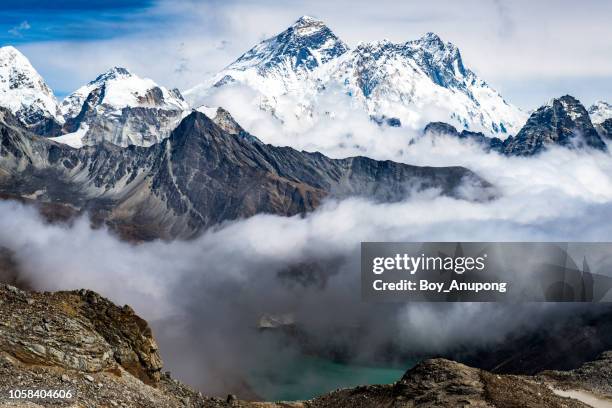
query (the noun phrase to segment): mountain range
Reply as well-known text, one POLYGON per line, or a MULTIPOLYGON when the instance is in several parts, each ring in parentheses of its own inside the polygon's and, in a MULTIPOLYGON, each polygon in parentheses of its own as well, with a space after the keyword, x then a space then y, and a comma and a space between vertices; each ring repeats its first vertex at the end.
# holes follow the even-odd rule
POLYGON ((60 204, 76 213, 88 212, 94 221, 105 223, 131 239, 176 238, 189 238, 204 229, 221 222, 266 213, 289 216, 306 213, 318 207, 325 198, 341 198, 359 196, 386 202, 399 201, 419 190, 434 189, 449 196, 464 197, 464 187, 479 194, 471 199, 489 199, 496 193, 491 185, 472 172, 462 167, 421 167, 360 157, 335 160, 318 153, 301 152, 291 148, 266 145, 242 129, 227 112, 220 109, 214 121, 196 110, 184 118, 169 137, 149 147, 131 146, 124 148, 105 142, 77 149, 28 132, 9 110, 0 109, 0 192, 6 196, 38 202, 60 204))
POLYGON ((124 147, 131 145, 148 146, 166 138, 190 109, 177 89, 169 90, 158 85, 150 79, 141 78, 122 67, 114 67, 69 95, 60 103, 41 77, 23 54, 12 46, 0 47, 0 106, 12 112, 27 129, 41 136, 57 137, 56 141, 76 147, 86 144, 90 145, 105 141, 124 147))
POLYGON ((363 108, 372 118, 395 126, 400 125, 419 129, 432 120, 446 121, 469 130, 481 130, 488 134, 503 135, 516 133, 525 119, 525 114, 505 101, 500 94, 465 66, 458 48, 452 44, 444 41, 434 33, 428 33, 419 39, 398 44, 385 40, 359 44, 353 49, 336 36, 325 23, 312 17, 304 16, 283 32, 258 44, 212 78, 184 92, 187 100, 195 106, 206 102, 208 97, 218 89, 238 84, 249 87, 261 95, 258 107, 269 111, 281 120, 290 115, 312 122, 324 115, 334 115, 333 111, 319 109, 320 99, 331 92, 349 95, 353 103, 363 108))
MULTIPOLYGON (((465 167, 425 167, 361 157, 333 159, 322 154, 266 144, 238 123, 226 109, 199 106, 217 93, 235 87, 247 87, 261 95, 253 109, 263 109, 281 122, 292 114, 305 124, 335 115, 321 100, 339 94, 379 125, 424 129, 418 137, 432 138, 457 137, 501 155, 535 157, 551 147, 603 152, 612 137, 612 105, 602 101, 588 108, 570 94, 556 98, 528 115, 508 103, 464 64, 458 48, 432 33, 405 43, 378 41, 349 47, 322 21, 304 16, 285 31, 258 44, 212 78, 185 92, 165 88, 122 67, 113 67, 60 101, 25 57, 15 47, 0 47, 0 199, 14 199, 38 206, 48 220, 68 220, 87 213, 94 225, 106 225, 129 241, 190 238, 220 224, 261 214, 302 217, 328 200, 359 197, 382 202, 396 202, 428 189, 456 199, 484 201, 496 198, 500 192, 486 180, 465 167)), ((75 388, 78 401, 86 406, 257 406, 352 407, 377 406, 584 406, 557 394, 558 390, 577 389, 589 395, 611 395, 610 352, 579 368, 580 364, 610 346, 610 311, 584 324, 550 322, 558 331, 541 328, 538 336, 522 336, 520 329, 502 346, 473 360, 489 372, 439 358, 418 364, 394 384, 339 390, 305 402, 264 404, 206 397, 180 384, 165 373, 150 327, 127 306, 118 307, 91 291, 35 293, 0 284, 0 342, 3 346, 0 362, 0 383, 5 389, 36 388, 44 377, 56 389, 75 388), (543 368, 576 370, 541 373, 543 368)), ((0 275, 4 272, 0 247, 0 275)))
MULTIPOLYGON (((105 141, 124 147, 131 145, 150 146, 168 137, 183 118, 217 92, 239 86, 248 87, 259 94, 257 110, 263 109, 282 122, 287 114, 298 118, 305 129, 325 116, 333 119, 334 113, 324 99, 337 93, 347 98, 344 102, 361 108, 378 124, 392 126, 404 126, 422 129, 431 121, 447 123, 461 132, 480 133, 498 143, 495 138, 512 145, 521 144, 516 140, 529 116, 508 103, 485 82, 464 65, 459 49, 433 33, 428 33, 419 39, 396 44, 385 40, 359 44, 352 49, 323 22, 305 15, 280 34, 261 42, 211 78, 181 93, 176 89, 169 90, 122 67, 113 67, 59 102, 25 56, 12 46, 0 47, 0 105, 11 111, 27 129, 39 135, 57 137, 56 141, 76 147, 95 144, 105 141), (508 139, 514 135, 512 144, 508 139)), ((601 100, 588 109, 595 131, 605 139, 612 131, 612 106, 601 100)), ((520 150, 509 148, 507 153, 521 154, 520 150)))
POLYGON ((425 127, 424 138, 445 134, 475 142, 487 150, 510 156, 534 156, 550 146, 606 151, 612 129, 611 106, 601 101, 587 110, 578 100, 566 94, 533 111, 521 128, 522 114, 463 65, 459 49, 430 32, 418 40, 397 44, 384 41, 360 44, 352 50, 321 21, 304 16, 284 32, 257 45, 217 75, 211 83, 185 92, 185 100, 177 89, 169 90, 122 67, 113 67, 59 102, 24 55, 11 46, 0 48, 0 194, 9 197, 61 206, 61 214, 88 212, 96 223, 106 223, 131 239, 191 237, 220 222, 266 213, 290 216, 314 210, 325 199, 358 196, 385 202, 399 201, 418 190, 433 189, 450 196, 480 200, 495 197, 495 188, 465 167, 421 167, 360 157, 332 160, 323 154, 267 145, 239 125, 227 110, 197 107, 197 96, 239 84, 253 87, 269 101, 284 95, 303 96, 303 109, 316 108, 317 95, 331 88, 350 94, 380 125, 405 126, 407 118, 434 102, 437 112, 449 111, 425 127), (472 196, 465 196, 465 185, 474 187, 472 196))

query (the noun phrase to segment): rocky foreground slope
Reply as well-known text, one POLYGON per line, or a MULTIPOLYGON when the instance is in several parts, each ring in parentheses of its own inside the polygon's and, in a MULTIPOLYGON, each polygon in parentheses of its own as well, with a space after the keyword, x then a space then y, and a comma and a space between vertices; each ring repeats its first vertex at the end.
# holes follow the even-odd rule
POLYGON ((321 407, 454 407, 458 406, 497 407, 588 407, 576 399, 568 399, 557 394, 565 390, 577 390, 601 402, 610 402, 611 388, 611 353, 605 353, 599 360, 572 371, 543 373, 533 377, 494 374, 445 359, 426 360, 410 370, 394 384, 363 386, 335 391, 308 401, 271 403, 242 401, 233 396, 222 398, 207 397, 173 379, 165 373, 155 340, 147 323, 136 315, 129 306, 119 307, 92 291, 48 292, 40 293, 22 290, 12 286, 0 284, 0 406, 25 407, 53 406, 76 407, 235 407, 263 408, 288 407, 316 408, 321 407), (17 400, 9 398, 8 390, 70 390, 73 397, 65 399, 43 399, 17 400))

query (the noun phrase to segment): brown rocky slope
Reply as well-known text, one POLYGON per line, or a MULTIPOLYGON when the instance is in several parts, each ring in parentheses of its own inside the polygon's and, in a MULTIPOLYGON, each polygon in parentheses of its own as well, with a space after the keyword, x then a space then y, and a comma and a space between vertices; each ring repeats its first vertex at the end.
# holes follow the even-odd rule
POLYGON ((147 323, 128 306, 119 307, 94 292, 86 290, 54 293, 25 291, 9 285, 0 285, 0 406, 25 407, 53 406, 76 407, 298 407, 308 408, 329 407, 555 407, 589 407, 578 400, 560 396, 551 389, 577 389, 596 396, 599 401, 608 402, 606 395, 610 395, 610 355, 606 354, 599 360, 573 371, 561 372, 547 372, 535 377, 494 374, 445 359, 426 360, 410 370, 396 384, 370 385, 335 391, 308 401, 277 403, 241 401, 233 397, 221 398, 206 397, 162 372, 162 363, 155 340, 147 323), (10 399, 9 390, 63 390, 71 392, 71 398, 50 398, 10 399))

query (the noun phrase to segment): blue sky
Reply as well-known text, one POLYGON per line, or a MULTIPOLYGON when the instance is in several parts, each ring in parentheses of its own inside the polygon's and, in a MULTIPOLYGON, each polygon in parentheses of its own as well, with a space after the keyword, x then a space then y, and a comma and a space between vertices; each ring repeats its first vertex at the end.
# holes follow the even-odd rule
POLYGON ((152 7, 154 3, 150 0, 110 0, 78 1, 74 0, 64 1, 60 0, 50 1, 23 0, 19 1, 4 0, 0 8, 0 41, 17 45, 30 42, 63 40, 68 41, 78 41, 102 39, 127 35, 152 23, 149 18, 142 18, 141 13, 152 7))
POLYGON ((380 0, 376 2, 355 0, 339 0, 332 2, 321 0, 286 1, 258 0, 88 0, 22 1, 3 0, 0 6, 0 43, 15 45, 24 53, 59 96, 65 95, 113 65, 126 66, 141 76, 147 76, 166 86, 184 89, 194 85, 231 62, 257 42, 282 30, 304 13, 323 19, 349 45, 385 38, 398 42, 416 38, 428 31, 433 31, 460 47, 466 64, 505 96, 511 102, 527 109, 535 108, 553 97, 569 93, 589 104, 598 99, 612 100, 612 33, 608 19, 612 12, 612 3, 601 0, 572 1, 568 0, 514 1, 489 0, 439 1, 433 2, 380 0))

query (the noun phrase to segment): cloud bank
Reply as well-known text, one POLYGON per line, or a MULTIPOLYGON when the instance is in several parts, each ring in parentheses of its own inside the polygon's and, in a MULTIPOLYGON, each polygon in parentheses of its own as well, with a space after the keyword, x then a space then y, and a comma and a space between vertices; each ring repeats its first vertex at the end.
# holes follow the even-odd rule
MULTIPOLYGON (((80 219, 70 226, 45 224, 33 209, 9 202, 0 202, 0 245, 13 251, 24 276, 35 288, 47 290, 91 288, 121 304, 128 303, 152 323, 168 367, 177 376, 207 393, 223 394, 245 386, 254 370, 266 369, 283 375, 284 364, 301 358, 296 344, 276 336, 259 333, 256 326, 263 315, 292 314, 309 340, 308 348, 320 350, 349 350, 350 358, 367 363, 380 360, 380 352, 391 344, 398 356, 408 353, 435 354, 496 344, 514 331, 526 331, 544 321, 570 315, 572 310, 553 305, 399 304, 367 304, 360 301, 359 242, 370 241, 611 241, 612 229, 608 221, 612 215, 612 160, 608 153, 551 150, 534 159, 508 158, 481 152, 476 146, 441 137, 432 139, 417 138, 400 156, 406 161, 431 165, 471 163, 471 167, 495 184, 503 194, 491 202, 470 202, 424 193, 401 203, 382 204, 360 199, 329 201, 307 217, 284 217, 262 215, 222 225, 189 242, 151 242, 137 245, 121 242, 106 230, 92 230, 87 220, 80 219)), ((367 153, 377 157, 395 153, 393 140, 372 144, 380 147, 367 153)), ((326 136, 315 132, 313 138, 326 136)), ((409 364, 402 359, 395 364, 409 364)), ((272 380, 271 386, 282 387, 272 380)))

